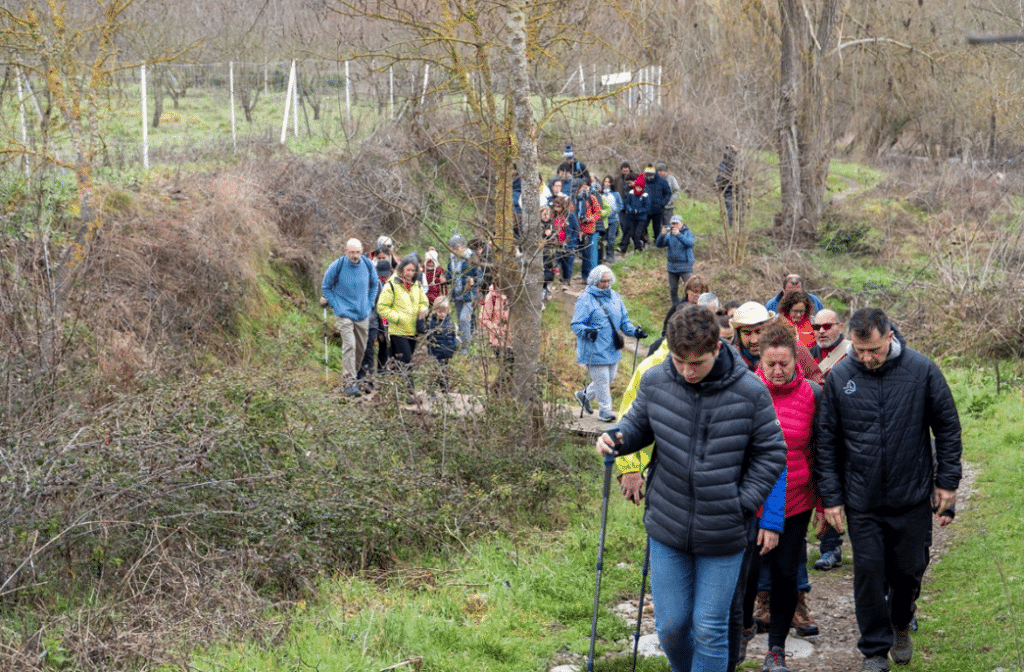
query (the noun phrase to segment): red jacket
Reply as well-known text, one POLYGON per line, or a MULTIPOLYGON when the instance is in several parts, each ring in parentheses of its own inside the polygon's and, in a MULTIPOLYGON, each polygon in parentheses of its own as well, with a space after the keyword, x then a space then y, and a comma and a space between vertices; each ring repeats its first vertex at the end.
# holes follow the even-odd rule
POLYGON ((426 292, 428 302, 432 305, 438 296, 447 295, 448 291, 448 286, 447 279, 443 270, 437 264, 432 267, 425 266, 424 275, 427 287, 426 292))
POLYGON ((596 223, 601 219, 601 207, 597 198, 592 194, 588 193, 587 198, 587 205, 585 218, 581 213, 577 213, 578 217, 580 233, 587 235, 593 234, 596 230, 596 223))
POLYGON ((763 369, 759 364, 756 373, 767 386, 771 395, 788 448, 787 465, 787 477, 785 515, 789 517, 816 508, 821 509, 817 488, 812 476, 812 443, 816 410, 813 387, 805 378, 802 369, 797 365, 795 379, 783 385, 772 384, 765 376, 763 369))

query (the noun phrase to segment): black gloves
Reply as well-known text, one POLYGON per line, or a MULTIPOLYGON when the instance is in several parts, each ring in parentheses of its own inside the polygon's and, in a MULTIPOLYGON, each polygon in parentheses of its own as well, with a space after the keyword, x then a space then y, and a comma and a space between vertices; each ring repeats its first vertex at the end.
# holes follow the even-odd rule
POLYGON ((589 328, 584 331, 585 338, 591 341, 596 341, 598 334, 598 329, 594 328, 589 328))
POLYGON ((634 332, 634 336, 637 340, 641 340, 646 339, 648 335, 646 331, 641 327, 637 327, 634 332))

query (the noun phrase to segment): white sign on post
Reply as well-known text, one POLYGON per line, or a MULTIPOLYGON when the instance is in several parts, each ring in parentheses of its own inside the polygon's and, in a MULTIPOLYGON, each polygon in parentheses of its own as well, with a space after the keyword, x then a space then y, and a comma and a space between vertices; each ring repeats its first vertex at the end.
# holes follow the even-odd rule
POLYGON ((601 84, 606 87, 630 83, 632 80, 632 72, 628 71, 623 72, 601 75, 601 84))

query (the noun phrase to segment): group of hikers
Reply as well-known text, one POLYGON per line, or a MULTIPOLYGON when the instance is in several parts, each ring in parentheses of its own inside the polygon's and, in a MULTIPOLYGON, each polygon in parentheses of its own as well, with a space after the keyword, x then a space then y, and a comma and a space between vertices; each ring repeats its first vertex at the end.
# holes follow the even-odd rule
MULTIPOLYGON (((568 145, 557 177, 541 188, 546 300, 556 273, 568 288, 578 252, 583 285, 570 325, 576 339, 576 362, 586 367, 585 386, 574 394, 581 410, 613 425, 596 440, 597 452, 615 456, 622 496, 644 506, 657 634, 674 672, 735 670, 757 631, 769 632, 763 671, 787 672, 785 644, 791 626, 803 637, 819 633, 808 606, 806 533, 812 523, 822 546, 815 570, 842 567, 842 536, 848 528, 854 554, 854 595, 864 672, 880 672, 912 660, 916 602, 929 557, 933 514, 942 526, 952 521, 961 468, 961 437, 957 409, 942 373, 929 358, 911 349, 883 309, 862 307, 845 320, 804 287, 803 277, 787 274, 778 293, 766 301, 720 301, 703 276, 693 273, 694 234, 672 210, 679 187, 659 163, 636 175, 624 161, 618 175, 594 181, 568 145), (649 334, 630 320, 611 267, 616 255, 648 249, 650 240, 666 251, 670 305, 659 336, 633 374, 616 415, 611 393, 626 335, 641 341, 649 334)), ((373 372, 389 365, 402 375, 410 404, 418 401, 410 369, 418 339, 424 339, 438 366, 437 388, 449 392, 447 364, 481 324, 507 378, 515 359, 508 338, 508 296, 486 276, 487 244, 457 234, 448 241, 448 264, 442 267, 436 249, 398 258, 391 238, 382 235, 369 257, 355 238, 324 275, 321 304, 332 307, 341 341, 345 394, 356 397, 372 389, 373 372)), ((731 221, 738 196, 729 179, 717 182, 731 221)), ((735 148, 727 146, 719 177, 734 170, 735 148)))
POLYGON ((422 262, 417 252, 398 258, 392 237, 381 235, 371 256, 365 255, 362 242, 355 238, 347 240, 344 255, 329 265, 322 282, 320 303, 334 312, 333 331, 338 334, 342 345, 342 369, 344 392, 348 397, 356 397, 372 392, 376 374, 390 370, 398 373, 406 390, 406 403, 414 404, 419 401, 412 374, 413 355, 420 341, 424 339, 429 353, 436 361, 438 374, 429 391, 450 394, 449 363, 461 345, 469 343, 478 322, 484 327, 490 344, 501 363, 500 382, 510 380, 514 359, 508 338, 509 306, 507 294, 493 282, 480 259, 487 256, 485 243, 456 234, 447 242, 450 250, 447 266, 442 266, 436 248, 429 247, 422 262))

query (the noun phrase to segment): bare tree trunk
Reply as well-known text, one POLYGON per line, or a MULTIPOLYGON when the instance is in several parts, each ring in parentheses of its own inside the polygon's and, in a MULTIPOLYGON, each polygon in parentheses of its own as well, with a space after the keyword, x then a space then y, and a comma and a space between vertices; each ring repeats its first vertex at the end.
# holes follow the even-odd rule
POLYGON ((520 230, 523 265, 520 291, 515 294, 511 304, 511 323, 513 344, 516 355, 514 382, 517 399, 528 404, 536 427, 542 418, 538 379, 540 349, 536 338, 541 331, 542 240, 536 179, 538 168, 536 134, 530 88, 525 9, 525 0, 512 0, 508 7, 507 31, 510 52, 509 59, 515 140, 518 152, 518 165, 521 178, 521 194, 522 218, 520 230))
POLYGON ((842 19, 850 0, 820 0, 817 25, 812 25, 809 0, 779 0, 781 41, 779 131, 780 176, 782 192, 782 209, 775 224, 790 228, 793 237, 815 237, 823 213, 826 182, 832 150, 828 122, 830 103, 825 71, 828 56, 832 53, 838 41, 842 19))

